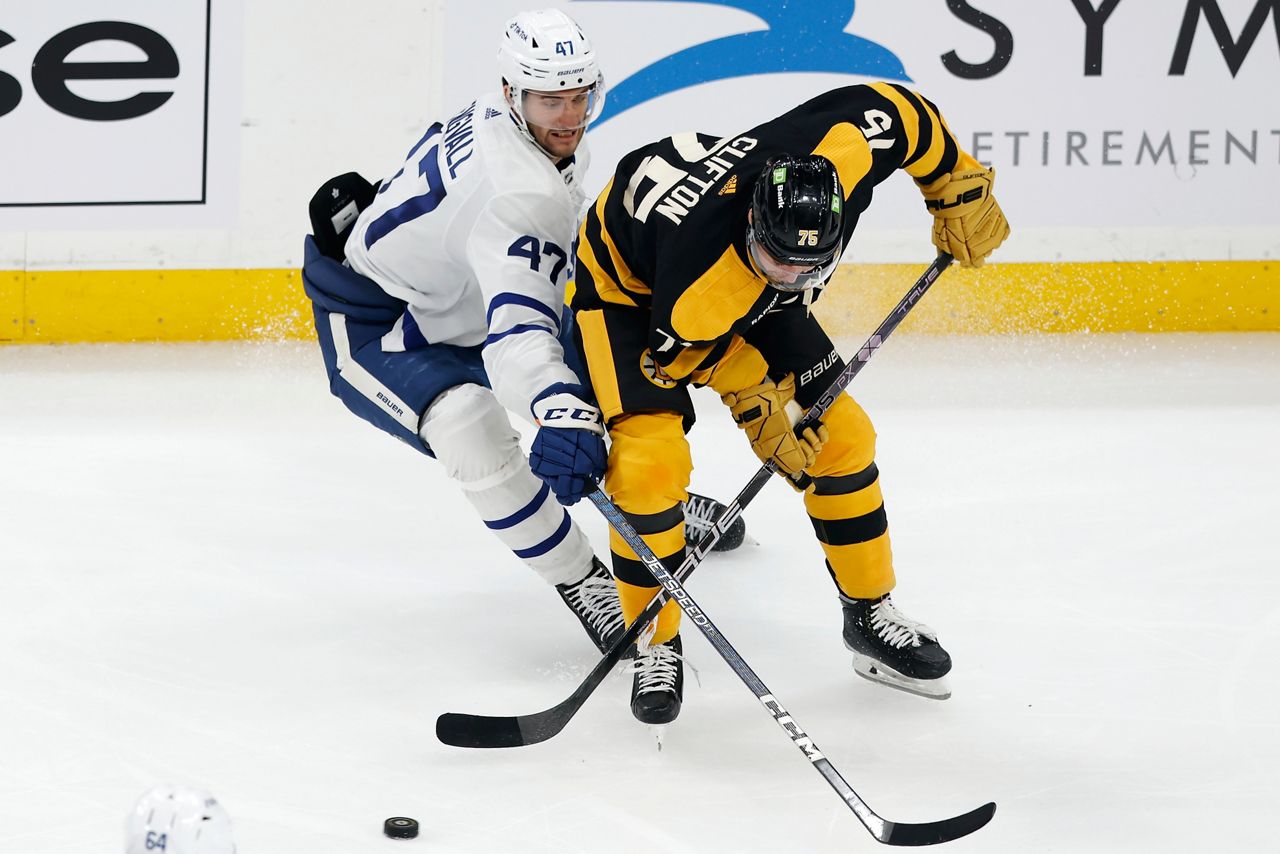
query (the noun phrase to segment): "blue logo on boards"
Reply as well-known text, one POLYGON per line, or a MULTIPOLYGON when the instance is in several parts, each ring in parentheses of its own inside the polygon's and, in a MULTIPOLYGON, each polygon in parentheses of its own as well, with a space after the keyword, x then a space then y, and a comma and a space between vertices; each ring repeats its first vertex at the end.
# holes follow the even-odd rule
MULTIPOLYGON (((854 15, 857 0, 685 0, 740 9, 754 15, 767 25, 767 29, 719 38, 693 46, 658 60, 609 88, 604 111, 592 126, 597 126, 622 112, 665 94, 704 83, 750 75, 795 72, 850 74, 912 82, 897 55, 878 43, 843 31, 854 15)), ((661 0, 579 0, 579 2, 665 2, 661 0)))

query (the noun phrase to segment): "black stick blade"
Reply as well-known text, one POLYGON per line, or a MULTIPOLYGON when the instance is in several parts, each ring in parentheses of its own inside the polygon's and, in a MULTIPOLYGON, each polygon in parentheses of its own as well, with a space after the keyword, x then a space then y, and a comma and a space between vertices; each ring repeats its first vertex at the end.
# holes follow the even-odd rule
POLYGON ((996 803, 988 803, 963 815, 935 822, 916 824, 886 822, 883 830, 875 835, 879 841, 888 845, 913 847, 946 843, 970 834, 986 825, 994 815, 996 808, 996 803))
POLYGON ((595 666, 570 696, 553 707, 535 713, 517 716, 489 716, 460 713, 444 713, 437 718, 436 735, 441 742, 453 746, 469 748, 502 748, 526 746, 548 740, 563 730, 575 714, 632 646, 642 629, 656 614, 662 604, 655 599, 595 666))
POLYGON ((531 740, 522 732, 518 721, 515 717, 505 716, 492 717, 457 713, 444 713, 438 717, 436 724, 436 736, 442 743, 456 747, 473 748, 496 748, 519 747, 549 738, 554 732, 531 740))

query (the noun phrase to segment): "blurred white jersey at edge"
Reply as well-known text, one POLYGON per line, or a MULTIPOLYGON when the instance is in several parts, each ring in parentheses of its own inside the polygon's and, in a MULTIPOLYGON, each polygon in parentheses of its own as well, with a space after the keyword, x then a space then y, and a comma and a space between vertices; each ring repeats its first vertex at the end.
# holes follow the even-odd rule
POLYGON ((141 795, 126 821, 126 854, 235 854, 230 817, 214 797, 206 792, 179 786, 160 785, 141 795))

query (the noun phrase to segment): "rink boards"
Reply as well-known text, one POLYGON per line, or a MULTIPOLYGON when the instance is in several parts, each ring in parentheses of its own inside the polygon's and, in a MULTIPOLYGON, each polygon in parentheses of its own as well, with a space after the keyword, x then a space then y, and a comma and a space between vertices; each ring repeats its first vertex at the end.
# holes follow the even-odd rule
MULTIPOLYGON (((998 263, 976 271, 956 269, 905 324, 911 330, 933 334, 1063 332, 1280 331, 1280 261, 1207 261, 1197 262, 998 263)), ((302 291, 299 271, 288 269, 166 270, 0 271, 0 343, 38 343, 160 341, 271 340, 307 338, 311 335, 310 307, 302 291)), ((874 327, 924 266, 902 264, 843 265, 816 309, 833 335, 857 335, 874 327)))

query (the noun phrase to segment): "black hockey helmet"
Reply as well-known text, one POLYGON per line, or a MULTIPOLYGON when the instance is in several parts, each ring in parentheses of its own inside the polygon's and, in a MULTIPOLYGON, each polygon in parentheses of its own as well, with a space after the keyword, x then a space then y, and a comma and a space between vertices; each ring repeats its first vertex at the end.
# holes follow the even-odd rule
POLYGON ((781 290, 796 291, 808 289, 824 281, 834 269, 842 247, 843 192, 835 167, 828 159, 819 155, 794 155, 784 154, 769 159, 755 182, 752 198, 752 220, 747 232, 748 245, 758 266, 765 267, 755 247, 763 248, 772 259, 783 264, 811 268, 792 282, 780 282, 770 276, 770 283, 781 290))

